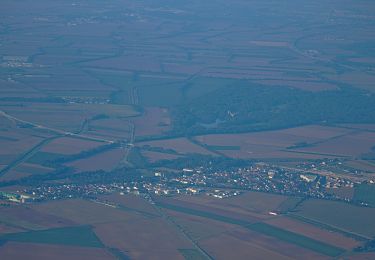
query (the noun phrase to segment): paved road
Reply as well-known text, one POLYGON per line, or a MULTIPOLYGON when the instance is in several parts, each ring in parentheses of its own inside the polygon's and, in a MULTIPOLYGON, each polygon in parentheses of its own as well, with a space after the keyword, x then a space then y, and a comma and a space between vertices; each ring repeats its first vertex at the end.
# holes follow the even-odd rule
POLYGON ((53 140, 58 138, 62 136, 61 135, 57 135, 43 140, 33 147, 24 153, 22 154, 12 162, 6 166, 6 167, 1 170, 0 171, 0 177, 1 177, 16 167, 20 164, 24 162, 37 152, 45 145, 52 141, 53 140))
POLYGON ((28 121, 20 119, 8 114, 0 109, 0 116, 3 116, 7 118, 12 121, 20 122, 21 123, 30 125, 37 129, 41 129, 50 131, 54 133, 66 136, 70 136, 82 139, 110 143, 115 143, 113 142, 115 141, 102 138, 93 137, 85 135, 79 133, 75 133, 68 131, 66 131, 59 129, 38 124, 28 121))
POLYGON ((0 177, 4 175, 16 167, 20 164, 28 159, 45 145, 55 139, 65 136, 71 136, 77 138, 88 140, 103 142, 108 143, 114 143, 114 141, 101 138, 97 138, 84 135, 79 133, 75 133, 54 128, 38 124, 28 121, 20 119, 10 115, 5 112, 0 110, 0 116, 3 116, 12 121, 30 125, 37 129, 47 130, 56 134, 55 136, 47 138, 43 140, 39 143, 21 155, 9 164, 4 168, 0 170, 0 177))

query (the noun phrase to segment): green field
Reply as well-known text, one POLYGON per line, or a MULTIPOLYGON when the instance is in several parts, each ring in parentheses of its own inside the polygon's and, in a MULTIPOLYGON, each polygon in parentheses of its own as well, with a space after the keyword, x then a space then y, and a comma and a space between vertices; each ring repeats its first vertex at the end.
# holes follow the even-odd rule
POLYGON ((79 226, 75 227, 71 227, 59 228, 44 230, 33 231, 16 233, 8 234, 0 236, 0 240, 7 241, 11 241, 31 243, 54 244, 68 245, 72 246, 95 247, 103 247, 103 245, 96 235, 89 226, 79 226))
POLYGON ((294 244, 314 251, 322 254, 334 257, 339 255, 345 252, 345 250, 316 240, 310 238, 302 235, 298 234, 282 229, 263 223, 256 223, 246 227, 251 230, 270 236, 274 237, 280 240, 294 244))
POLYGON ((354 196, 354 200, 358 201, 362 201, 366 203, 371 207, 375 207, 375 185, 371 185, 364 184, 357 186, 355 189, 354 196))

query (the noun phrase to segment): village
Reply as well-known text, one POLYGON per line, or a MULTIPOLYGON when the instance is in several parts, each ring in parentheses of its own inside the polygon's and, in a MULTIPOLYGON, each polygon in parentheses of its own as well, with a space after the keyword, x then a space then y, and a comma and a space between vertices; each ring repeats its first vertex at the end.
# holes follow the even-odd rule
POLYGON ((218 199, 222 199, 239 195, 246 191, 254 191, 271 193, 308 198, 315 198, 331 200, 339 200, 366 206, 365 204, 337 194, 333 191, 343 188, 353 189, 355 185, 361 184, 361 181, 354 181, 349 178, 338 176, 327 176, 310 173, 301 173, 301 171, 282 168, 263 163, 258 163, 248 167, 236 168, 229 171, 224 169, 220 171, 202 167, 192 168, 184 168, 177 172, 163 171, 154 172, 153 177, 142 178, 142 181, 127 181, 121 182, 117 181, 105 183, 85 183, 44 184, 40 186, 19 190, 17 194, 1 193, 0 198, 4 201, 11 203, 39 202, 43 201, 67 199, 74 198, 83 198, 94 199, 99 195, 103 194, 118 193, 122 195, 129 193, 146 197, 150 195, 161 196, 191 195, 204 194, 218 199))

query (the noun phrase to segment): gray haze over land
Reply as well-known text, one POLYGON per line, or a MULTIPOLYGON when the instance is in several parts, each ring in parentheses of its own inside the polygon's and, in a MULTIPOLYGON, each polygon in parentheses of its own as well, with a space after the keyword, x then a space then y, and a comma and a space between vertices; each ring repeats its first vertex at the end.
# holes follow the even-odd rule
POLYGON ((0 259, 301 259, 374 259, 375 167, 375 2, 359 0, 302 1, 242 0, 172 1, 90 0, 2 0, 0 10, 0 259))

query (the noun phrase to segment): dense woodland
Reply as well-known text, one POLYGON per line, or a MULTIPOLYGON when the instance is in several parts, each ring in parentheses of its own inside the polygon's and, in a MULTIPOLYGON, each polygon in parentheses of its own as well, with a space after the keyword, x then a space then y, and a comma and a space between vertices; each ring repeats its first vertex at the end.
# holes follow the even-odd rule
POLYGON ((348 123, 375 123, 375 95, 371 93, 345 86, 335 90, 316 92, 310 92, 284 87, 272 87, 253 85, 243 82, 240 84, 227 87, 186 102, 173 110, 174 124, 174 134, 180 134, 191 135, 209 133, 218 133, 256 131, 276 129, 316 123, 323 124, 348 123))

